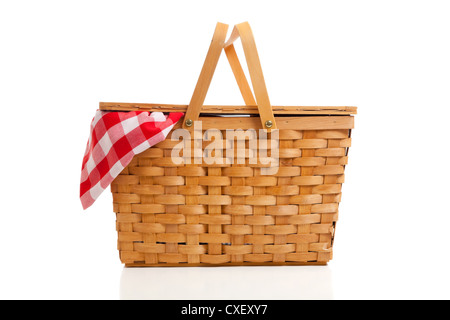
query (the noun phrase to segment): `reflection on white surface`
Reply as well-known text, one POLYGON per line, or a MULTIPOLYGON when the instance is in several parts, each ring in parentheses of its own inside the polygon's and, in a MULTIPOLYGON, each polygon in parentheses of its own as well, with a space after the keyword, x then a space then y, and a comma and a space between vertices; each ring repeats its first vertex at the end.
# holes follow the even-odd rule
POLYGON ((223 300, 230 299, 333 299, 331 269, 327 266, 247 266, 238 267, 178 267, 123 268, 120 284, 120 298, 124 300, 133 299, 146 299, 175 300, 186 299, 190 300, 203 299, 223 300))

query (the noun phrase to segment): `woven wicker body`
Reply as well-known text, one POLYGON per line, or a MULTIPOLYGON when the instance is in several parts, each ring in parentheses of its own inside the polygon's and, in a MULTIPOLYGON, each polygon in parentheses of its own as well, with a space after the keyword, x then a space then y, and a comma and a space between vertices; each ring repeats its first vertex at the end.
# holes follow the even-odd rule
MULTIPOLYGON (((118 246, 121 261, 127 266, 192 266, 233 265, 324 265, 332 258, 332 249, 347 156, 356 108, 348 107, 273 107, 269 110, 261 107, 261 92, 253 83, 258 107, 249 103, 242 107, 219 106, 203 106, 204 94, 200 99, 195 91, 189 106, 101 103, 100 109, 122 111, 130 110, 175 111, 186 111, 186 118, 173 129, 185 127, 189 119, 202 121, 202 131, 215 128, 222 131, 224 138, 226 129, 262 129, 270 120, 279 132, 279 169, 275 175, 263 175, 261 169, 266 165, 259 163, 251 163, 247 153, 243 164, 235 158, 230 163, 218 164, 208 164, 204 161, 187 163, 175 163, 172 157, 173 148, 180 142, 171 140, 171 134, 162 142, 136 156, 111 185, 118 236, 118 246), (231 113, 236 117, 201 116, 200 111, 210 114, 231 113)), ((208 57, 196 89, 204 87, 204 71, 208 64, 208 57)), ((242 83, 238 81, 245 100, 242 83)), ((207 143, 200 143, 203 151, 207 143)), ((249 69, 252 64, 247 54, 249 69)), ((246 147, 252 148, 247 140, 246 147)))
MULTIPOLYGON (((238 164, 210 165, 201 164, 176 165, 171 158, 172 148, 178 143, 169 138, 135 157, 129 165, 115 180, 111 187, 113 193, 114 209, 117 215, 118 247, 122 262, 128 265, 218 265, 273 264, 324 264, 331 259, 334 230, 337 218, 348 148, 350 144, 350 130, 353 126, 353 116, 319 116, 315 117, 296 117, 285 125, 279 120, 280 167, 276 175, 261 176, 259 165, 238 164), (303 123, 307 124, 311 129, 297 130, 303 123)), ((220 121, 229 129, 235 124, 242 128, 242 122, 248 122, 249 126, 259 124, 250 118, 214 118, 215 128, 220 121)))

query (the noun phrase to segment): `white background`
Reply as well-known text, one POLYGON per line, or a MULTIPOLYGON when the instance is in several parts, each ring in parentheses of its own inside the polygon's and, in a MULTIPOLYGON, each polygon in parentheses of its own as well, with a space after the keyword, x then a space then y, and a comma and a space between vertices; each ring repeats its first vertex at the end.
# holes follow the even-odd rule
MULTIPOLYGON (((0 5, 0 74, 1 132, 0 183, 0 299, 385 299, 450 299, 449 244, 450 210, 449 134, 450 112, 450 9, 448 1, 298 1, 2 1, 0 5), (146 269, 124 269, 119 260, 116 244, 115 218, 108 189, 90 209, 83 211, 78 197, 81 162, 88 136, 90 122, 100 101, 166 103, 185 104, 189 102, 217 21, 231 24, 249 21, 254 33, 271 101, 275 105, 334 106, 358 106, 335 239, 333 260, 325 267, 158 268, 146 269)), ((222 55, 205 104, 243 104, 226 59, 222 55)))

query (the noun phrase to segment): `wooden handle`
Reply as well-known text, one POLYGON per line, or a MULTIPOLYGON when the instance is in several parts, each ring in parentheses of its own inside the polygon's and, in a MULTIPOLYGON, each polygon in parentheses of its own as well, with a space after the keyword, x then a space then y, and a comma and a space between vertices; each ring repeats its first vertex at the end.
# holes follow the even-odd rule
POLYGON ((230 65, 238 85, 242 96, 246 105, 253 105, 253 106, 257 105, 251 89, 241 65, 239 59, 235 50, 234 45, 231 45, 223 49, 225 52, 230 65))
POLYGON ((228 26, 220 23, 217 24, 211 44, 195 89, 186 113, 185 120, 183 124, 183 128, 189 129, 198 118, 218 61, 222 50, 224 49, 240 89, 246 105, 257 105, 263 128, 268 129, 277 129, 272 109, 268 95, 253 35, 249 23, 245 22, 235 26, 228 41, 225 43, 225 39, 228 26), (256 100, 254 98, 234 48, 233 42, 240 37, 244 51, 256 100))
MULTIPOLYGON (((235 25, 235 26, 230 37, 224 46, 226 53, 231 47, 234 52, 233 44, 240 36, 248 67, 253 88, 263 128, 268 129, 277 129, 275 120, 268 94, 261 66, 253 34, 248 22, 235 25)), ((229 58, 230 64, 234 63, 229 58)))
POLYGON ((221 53, 222 52, 228 29, 228 25, 221 23, 217 23, 213 37, 208 52, 192 97, 187 109, 183 126, 183 128, 187 129, 192 126, 194 121, 198 120, 199 115, 205 99, 216 67, 221 53))

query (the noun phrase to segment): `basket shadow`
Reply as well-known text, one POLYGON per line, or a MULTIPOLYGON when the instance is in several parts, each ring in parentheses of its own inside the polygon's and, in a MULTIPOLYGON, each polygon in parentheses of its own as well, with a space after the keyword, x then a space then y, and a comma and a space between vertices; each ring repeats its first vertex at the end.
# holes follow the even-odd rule
POLYGON ((330 266, 244 266, 240 267, 196 267, 180 268, 162 267, 140 268, 123 268, 120 281, 120 299, 125 300, 211 300, 244 299, 297 300, 326 300, 333 299, 332 276, 330 266))

